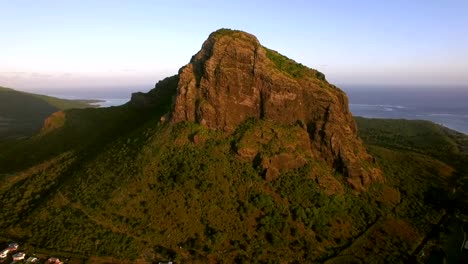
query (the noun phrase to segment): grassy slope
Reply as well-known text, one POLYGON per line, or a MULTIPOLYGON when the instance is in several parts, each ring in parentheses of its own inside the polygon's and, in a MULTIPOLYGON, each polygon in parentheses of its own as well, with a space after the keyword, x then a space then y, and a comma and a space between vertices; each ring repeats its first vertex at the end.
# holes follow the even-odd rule
MULTIPOLYGON (((342 200, 333 202, 321 192, 313 182, 305 188, 300 188, 300 183, 309 174, 302 171, 293 172, 279 183, 268 186, 254 166, 238 161, 231 153, 231 144, 229 140, 214 135, 200 127, 182 124, 176 127, 159 126, 139 129, 107 146, 99 155, 78 163, 79 167, 73 167, 74 157, 69 157, 70 163, 49 161, 53 165, 44 172, 39 169, 33 169, 29 176, 12 175, 8 179, 9 185, 3 194, 2 199, 16 208, 16 213, 6 208, 9 217, 2 224, 10 227, 7 232, 13 236, 23 232, 31 233, 30 242, 65 251, 77 251, 84 255, 103 254, 123 258, 136 257, 142 247, 158 253, 160 258, 191 255, 195 258, 206 259, 207 255, 218 258, 223 250, 233 250, 233 255, 226 258, 243 257, 250 259, 256 254, 260 259, 275 253, 275 248, 282 248, 292 258, 294 252, 288 249, 294 241, 302 248, 301 243, 316 243, 311 231, 314 221, 307 221, 306 231, 301 228, 308 215, 319 220, 321 225, 313 228, 323 230, 318 234, 323 242, 327 236, 327 215, 341 210, 328 207, 311 212, 306 209, 318 203, 336 203, 337 207, 346 206, 342 200), (286 204, 276 205, 270 193, 277 193, 274 198, 280 200, 293 194, 299 199, 303 192, 316 195, 317 201, 302 201, 303 205, 293 208, 286 204), (188 139, 195 133, 212 138, 200 147, 195 145, 188 139), (98 251, 93 251, 95 238, 103 242, 98 251), (54 187, 60 187, 60 195, 47 195, 54 187), (11 190, 20 189, 29 195, 25 196, 11 190), (304 233, 297 237, 291 237, 290 232, 304 233), (286 242, 281 242, 283 235, 289 237, 286 242), (81 241, 80 245, 69 244, 77 240, 81 241), (64 179, 63 173, 74 175, 64 179), (277 225, 284 225, 279 231, 277 225)), ((322 167, 317 164, 303 169, 310 170, 322 167)), ((297 258, 306 258, 303 251, 297 258)))
POLYGON ((308 75, 310 76, 314 76, 320 80, 325 81, 325 75, 317 70, 311 69, 295 61, 290 59, 274 50, 269 49, 265 47, 267 56, 276 66, 280 70, 295 78, 300 78, 308 75))
POLYGON ((8 92, 15 93, 15 95, 19 96, 23 95, 27 95, 38 98, 39 99, 58 109, 59 110, 76 109, 89 108, 94 106, 79 100, 73 100, 58 98, 50 96, 38 94, 24 92, 18 91, 15 90, 10 88, 0 87, 0 92, 8 92))
MULTIPOLYGON (((364 140, 372 153, 386 173, 387 180, 390 185, 398 186, 402 194, 402 203, 396 207, 396 212, 401 216, 406 216, 407 221, 426 233, 430 230, 430 225, 422 226, 422 219, 429 216, 440 217, 440 212, 451 213, 453 209, 466 208, 468 204, 467 188, 468 184, 466 177, 468 170, 468 136, 427 121, 392 120, 356 118, 360 129, 360 135, 364 140), (457 187, 458 191, 454 196, 451 191, 457 187), (423 206, 425 204, 430 205, 429 210, 423 206)), ((460 237, 449 232, 453 226, 448 225, 448 229, 440 234, 437 232, 427 237, 431 241, 425 249, 427 258, 431 245, 437 244, 442 245, 449 259, 459 258, 459 251, 452 248, 445 242, 447 237, 460 237), (439 236, 444 237, 441 241, 439 236)), ((452 222, 455 218, 447 214, 452 222)), ((436 223, 436 217, 429 222, 436 223)))
POLYGON ((34 94, 29 94, 36 97, 44 101, 60 110, 74 109, 93 108, 97 106, 95 106, 87 103, 82 101, 83 100, 71 100, 58 98, 44 95, 34 94))
MULTIPOLYGON (((30 252, 35 244, 48 249, 44 252, 51 252, 54 248, 61 252, 77 253, 76 257, 104 253, 95 250, 97 244, 82 243, 81 246, 73 245, 73 250, 59 245, 66 239, 75 236, 96 236, 102 239, 101 247, 104 252, 121 251, 116 256, 130 258, 140 251, 124 242, 132 239, 104 227, 89 219, 89 215, 75 212, 82 212, 79 207, 65 208, 54 217, 46 221, 34 221, 34 213, 46 214, 56 210, 57 206, 43 207, 58 197, 61 202, 67 202, 66 196, 60 191, 75 179, 74 175, 82 170, 84 164, 90 163, 103 153, 117 145, 123 140, 131 137, 136 143, 143 135, 139 133, 147 126, 154 126, 153 122, 168 110, 168 103, 160 103, 148 109, 142 109, 128 105, 103 109, 94 109, 72 110, 65 111, 63 126, 26 140, 19 140, 3 146, 0 153, 0 177, 3 183, 0 189, 0 199, 6 202, 0 218, 3 226, 10 226, 14 223, 25 221, 33 225, 27 229, 16 229, 8 234, 8 238, 16 238, 20 241, 28 240, 33 243, 25 246, 30 252), (66 226, 66 230, 60 230, 55 227, 56 221, 66 226), (45 234, 48 236, 43 240, 34 239, 45 234), (30 168, 17 173, 17 171, 26 167, 30 168), (22 230, 26 231, 30 234, 23 234, 22 230), (72 217, 68 214, 75 211, 72 217)), ((166 93, 157 93, 163 102, 169 102, 175 88, 166 93)), ((114 160, 116 164, 121 164, 122 160, 114 160)), ((2 231, 2 236, 7 234, 2 231)))
MULTIPOLYGON (((51 122, 56 124, 50 124, 51 129, 44 129, 39 133, 33 137, 27 139, 10 141, 0 144, 1 149, 0 154, 0 175, 14 172, 45 161, 55 156, 68 151, 92 153, 98 154, 100 150, 117 138, 138 128, 151 119, 159 122, 159 117, 167 112, 171 103, 171 99, 175 92, 174 76, 165 79, 160 82, 157 87, 165 87, 160 89, 154 89, 151 93, 153 97, 158 98, 150 109, 135 107, 130 104, 117 107, 103 108, 72 109, 63 111, 64 115, 59 115, 58 118, 51 118, 51 122)), ((87 156, 90 154, 86 154, 82 156, 87 156)))
POLYGON ((360 136, 369 145, 377 144, 384 147, 395 149, 412 151, 449 161, 453 155, 457 155, 461 154, 460 145, 459 141, 464 139, 463 134, 457 133, 446 128, 429 121, 424 121, 420 120, 410 121, 402 119, 368 119, 357 117, 356 120, 361 131, 360 136))
MULTIPOLYGON (((168 109, 168 105, 147 115, 128 106, 109 109, 68 110, 66 126, 40 138, 24 141, 4 155, 2 169, 5 184, 0 189, 0 197, 7 206, 3 208, 0 226, 9 237, 48 249, 74 253, 84 257, 99 255, 128 259, 139 258, 145 252, 149 260, 169 258, 204 263, 209 259, 244 262, 288 259, 302 262, 325 261, 337 261, 336 255, 374 262, 389 260, 395 263, 407 258, 418 242, 443 213, 425 197, 433 186, 444 187, 453 168, 435 159, 441 153, 432 151, 426 140, 415 139, 415 133, 442 145, 455 146, 454 142, 424 126, 400 129, 397 140, 391 140, 398 123, 381 123, 375 120, 358 119, 362 136, 384 171, 388 182, 374 185, 368 192, 358 195, 348 188, 341 175, 336 174, 319 161, 309 160, 303 168, 283 172, 281 177, 270 182, 265 181, 257 162, 243 161, 236 157, 234 150, 236 145, 267 127, 278 135, 285 135, 298 128, 273 125, 267 122, 247 122, 232 136, 227 138, 193 124, 180 124, 175 127, 158 123, 159 117, 168 109), (14 164, 14 153, 25 153, 27 148, 32 155, 14 164), (19 173, 13 172, 25 164, 37 165, 19 173), (400 142, 407 142, 411 149, 404 149, 400 142)), ((271 148, 278 143, 270 142, 262 147, 265 154, 273 155, 286 150, 271 148)))
POLYGON ((0 87, 0 139, 8 137, 16 137, 29 136, 38 131, 47 117, 55 111, 76 108, 88 108, 94 106, 81 102, 56 98, 48 96, 21 92, 12 89, 0 87))

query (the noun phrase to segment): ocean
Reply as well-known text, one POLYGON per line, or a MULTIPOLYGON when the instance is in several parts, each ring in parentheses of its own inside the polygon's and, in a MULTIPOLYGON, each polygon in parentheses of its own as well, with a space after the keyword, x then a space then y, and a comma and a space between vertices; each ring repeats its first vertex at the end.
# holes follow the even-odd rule
POLYGON ((360 116, 370 118, 382 118, 399 119, 422 120, 428 120, 468 135, 468 87, 434 88, 419 88, 405 89, 400 87, 390 88, 387 87, 383 88, 378 87, 374 89, 358 87, 347 87, 343 89, 348 94, 350 110, 354 116, 360 116))
POLYGON ((68 95, 52 94, 47 94, 47 95, 63 99, 76 100, 82 100, 80 99, 87 100, 98 100, 101 102, 91 103, 92 105, 96 105, 100 107, 106 107, 117 106, 122 105, 126 103, 131 99, 129 98, 107 98, 100 96, 102 97, 84 96, 72 96, 68 95))
POLYGON ((42 94, 64 99, 76 100, 83 99, 93 99, 99 100, 103 101, 95 104, 101 107, 106 107, 123 105, 129 101, 132 93, 137 92, 148 92, 152 88, 151 85, 146 86, 138 85, 131 87, 116 87, 74 88, 55 89, 41 88, 37 88, 34 90, 28 91, 33 93, 42 94))
MULTIPOLYGON (((102 107, 107 107, 123 105, 129 101, 131 96, 132 91, 127 89, 128 90, 117 89, 113 90, 108 88, 104 90, 102 89, 97 89, 77 90, 69 89, 64 92, 59 93, 56 91, 41 90, 37 93, 45 94, 51 96, 64 99, 74 100, 87 99, 99 100, 102 101, 93 104, 102 107)), ((142 89, 135 89, 134 91, 136 92, 142 89)), ((147 90, 144 91, 147 92, 147 90)))
POLYGON ((122 105, 126 103, 131 99, 129 98, 125 99, 119 98, 94 98, 102 101, 102 102, 95 103, 100 107, 104 107, 117 106, 122 105))
MULTIPOLYGON (((468 134, 468 87, 451 87, 447 88, 439 87, 414 87, 410 88, 400 87, 384 87, 340 86, 348 95, 350 109, 353 115, 372 118, 410 119, 415 120, 428 120, 466 134, 468 134)), ((97 104, 101 107, 105 107, 122 105, 129 101, 131 93, 129 90, 117 90, 107 89, 104 91, 95 89, 100 92, 78 91, 76 93, 69 91, 65 94, 59 94, 55 93, 49 95, 67 99, 99 99, 104 101, 97 104)), ((143 89, 134 89, 137 91, 143 89)))

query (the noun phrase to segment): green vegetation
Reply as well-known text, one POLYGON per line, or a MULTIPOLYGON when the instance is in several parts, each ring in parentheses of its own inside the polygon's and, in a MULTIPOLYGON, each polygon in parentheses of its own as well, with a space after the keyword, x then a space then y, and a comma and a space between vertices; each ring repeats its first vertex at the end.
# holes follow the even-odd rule
POLYGON ((147 95, 151 104, 142 106, 134 101, 124 106, 102 109, 67 110, 52 123, 51 128, 31 138, 4 143, 0 149, 0 200, 4 206, 0 212, 0 229, 5 237, 55 252, 66 252, 80 258, 111 256, 123 260, 143 259, 149 261, 171 259, 181 262, 205 263, 211 260, 226 263, 270 263, 291 262, 295 263, 338 262, 344 258, 373 263, 389 262, 400 263, 408 259, 419 242, 444 213, 445 205, 433 199, 433 192, 446 193, 457 181, 452 180, 463 170, 463 146, 465 137, 430 123, 416 121, 357 119, 361 136, 385 174, 385 182, 374 183, 366 192, 357 192, 349 188, 345 177, 331 168, 325 161, 317 159, 301 144, 304 131, 300 125, 279 125, 270 121, 247 119, 233 134, 228 136, 193 123, 168 124, 159 121, 170 109, 178 80, 176 76, 163 80, 147 95), (272 167, 278 157, 300 162, 294 167, 278 167, 277 175, 272 176, 262 163, 269 162, 272 167))
POLYGON ((265 47, 267 57, 274 63, 279 70, 286 73, 291 76, 295 78, 301 78, 308 75, 313 76, 322 81, 326 81, 324 74, 316 70, 311 69, 293 60, 286 57, 286 56, 282 55, 276 51, 266 48, 265 47))
POLYGON ((210 34, 210 38, 218 39, 225 36, 228 36, 236 38, 245 40, 254 44, 256 44, 258 41, 255 36, 249 34, 239 30, 235 30, 224 28, 222 28, 210 34))
POLYGON ((42 95, 20 92, 12 89, 0 87, 0 141, 6 138, 14 138, 31 136, 38 131, 47 117, 55 111, 76 108, 84 108, 95 107, 90 104, 78 101, 62 99, 42 95))
MULTIPOLYGON (((468 136, 427 121, 391 120, 356 118, 360 131, 360 135, 367 143, 372 154, 379 162, 386 175, 387 184, 399 189, 401 196, 401 202, 395 209, 396 216, 401 219, 405 219, 421 234, 425 234, 428 244, 424 249, 426 257, 430 255, 431 250, 443 248, 450 263, 458 262, 460 251, 453 248, 454 242, 460 240, 459 226, 461 222, 457 220, 453 213, 468 207, 468 184, 466 176, 468 172, 468 136), (438 227, 441 223, 445 227, 445 231, 438 227), (426 224, 432 222, 432 226, 426 224), (431 249, 431 245, 437 245, 431 249)), ((414 257, 411 262, 417 261, 414 257)), ((423 258, 420 262, 426 262, 423 258)))
MULTIPOLYGON (((360 129, 359 134, 369 147, 371 151, 376 146, 384 147, 387 151, 397 152, 401 157, 422 157, 430 162, 419 161, 411 167, 417 167, 426 163, 431 163, 443 171, 448 181, 449 186, 445 186, 445 190, 449 190, 454 188, 458 188, 463 191, 458 194, 461 200, 468 200, 463 192, 468 191, 468 185, 463 183, 468 172, 468 136, 433 123, 428 121, 423 121, 417 120, 413 121, 407 120, 383 119, 366 119, 358 117, 356 120, 360 129)), ((445 193, 444 186, 437 183, 434 179, 429 180, 434 187, 433 193, 439 191, 436 198, 440 203, 448 202, 444 207, 448 208, 459 205, 457 201, 446 201, 448 195, 441 195, 445 193)), ((386 156, 381 158, 383 162, 389 161, 389 157, 386 156)), ((417 187, 416 183, 407 185, 417 187)), ((380 151, 374 154, 374 156, 379 156, 380 151)), ((415 170, 414 174, 422 174, 415 170)), ((397 163, 407 163, 402 161, 397 163)))
POLYGON ((72 100, 64 99, 43 95, 23 92, 17 91, 10 88, 0 87, 0 95, 7 96, 7 95, 2 93, 9 93, 9 99, 14 98, 11 96, 19 96, 17 97, 26 96, 30 96, 35 97, 45 102, 51 106, 56 108, 57 110, 78 109, 94 107, 94 106, 87 103, 86 104, 86 100, 72 100))
MULTIPOLYGON (((319 260, 351 240, 351 236, 366 226, 368 220, 360 219, 353 224, 356 230, 344 235, 331 233, 336 229, 335 219, 353 212, 375 218, 365 198, 354 196, 327 196, 310 177, 317 171, 333 175, 326 165, 312 161, 304 168, 292 171, 272 182, 264 182, 261 170, 252 163, 238 160, 232 153, 232 141, 250 135, 234 135, 227 139, 200 126, 187 123, 173 127, 165 125, 145 126, 115 140, 93 157, 92 152, 86 149, 87 157, 70 154, 54 158, 21 174, 14 174, 4 179, 9 183, 0 192, 2 201, 10 205, 2 211, 1 225, 10 237, 33 244, 39 244, 52 249, 70 251, 88 256, 93 255, 110 255, 120 258, 135 258, 142 250, 158 249, 159 258, 177 258, 181 260, 188 256, 197 259, 216 258, 231 261, 244 258, 249 261, 259 262, 287 257, 300 262, 319 260), (207 137, 205 143, 198 145, 192 141, 195 136, 207 137), (307 248, 312 245, 318 249, 311 254, 307 248), (231 256, 220 255, 226 251, 237 252, 231 256), (95 241, 101 241, 102 246, 97 251, 95 241), (331 243, 327 239, 332 235, 337 240, 331 243), (330 247, 325 256, 321 250, 330 247), (73 241, 80 241, 80 245, 75 245, 73 241)), ((255 122, 249 132, 254 133, 265 124, 255 122)), ((285 128, 271 127, 279 131, 285 128)))
POLYGON ((96 106, 89 103, 87 102, 91 102, 100 101, 98 100, 71 100, 58 98, 44 95, 34 94, 29 94, 36 97, 46 102, 52 106, 60 110, 76 109, 91 108, 95 108, 96 106))
MULTIPOLYGON (((337 256, 351 254, 358 258, 379 262, 385 259, 398 262, 408 257, 419 237, 423 236, 443 213, 426 199, 427 193, 435 186, 447 186, 453 168, 432 157, 424 155, 425 143, 412 142, 413 151, 383 148, 377 140, 368 146, 385 172, 386 183, 376 184, 366 192, 358 194, 348 188, 343 176, 333 171, 323 162, 309 159, 303 167, 282 172, 278 178, 267 182, 256 158, 251 161, 240 159, 234 153, 247 145, 256 133, 272 131, 275 136, 267 143, 258 145, 261 155, 272 156, 289 151, 279 146, 295 141, 293 133, 287 136, 284 132, 297 130, 296 126, 277 126, 266 121, 248 120, 229 138, 193 123, 182 123, 175 126, 158 123, 157 120, 164 112, 129 122, 140 114, 125 106, 109 109, 93 109, 69 111, 66 126, 42 137, 41 142, 67 136, 67 128, 77 132, 77 137, 82 137, 92 130, 98 130, 102 137, 80 139, 67 138, 68 146, 47 154, 30 169, 17 173, 2 164, 3 184, 0 190, 0 198, 6 206, 0 213, 0 226, 8 237, 32 245, 40 245, 51 250, 70 252, 83 257, 98 256, 111 256, 122 259, 134 259, 142 256, 143 252, 154 254, 154 259, 175 259, 181 261, 205 262, 210 259, 232 263, 280 261, 286 259, 300 263, 331 261, 337 256), (325 179, 336 179, 332 182, 342 188, 332 189, 325 179), (125 111, 130 116, 124 121, 119 121, 125 111), (107 128, 102 126, 103 120, 112 120, 107 128), (125 124, 133 129, 114 131, 122 128, 125 124)), ((374 120, 360 119, 359 124, 364 138, 372 138, 374 124, 374 120)), ((399 135, 405 140, 410 140, 411 130, 399 135)), ((48 145, 57 145, 56 140, 48 145)))
POLYGON ((455 155, 460 154, 459 145, 453 138, 454 133, 450 134, 448 129, 428 121, 416 120, 412 121, 401 119, 397 120, 393 119, 373 119, 371 120, 358 117, 356 120, 360 129, 360 136, 366 143, 371 145, 376 144, 389 148, 402 150, 406 150, 428 155, 448 161, 455 155))
MULTIPOLYGON (((275 65, 279 70, 295 78, 301 78, 306 76, 313 77, 321 81, 326 81, 325 75, 321 72, 317 70, 311 69, 281 54, 276 51, 263 47, 266 51, 267 56, 275 65)), ((219 38, 225 36, 234 36, 246 39, 247 40, 251 41, 256 38, 253 36, 249 39, 247 33, 237 30, 222 28, 212 33, 209 37, 219 38)))
POLYGON ((41 163, 62 153, 70 151, 79 152, 85 152, 84 156, 90 156, 97 155, 109 143, 116 139, 129 133, 150 121, 148 125, 154 125, 154 122, 158 122, 160 117, 169 111, 171 99, 175 92, 177 81, 174 81, 175 77, 169 77, 159 82, 156 87, 150 94, 157 99, 154 103, 147 108, 143 108, 129 104, 118 107, 102 108, 73 109, 64 111, 64 121, 59 119, 58 121, 63 124, 54 130, 48 131, 44 134, 40 134, 28 139, 3 142, 0 154, 0 180, 2 173, 17 171, 41 163))
POLYGON ((214 31, 211 35, 211 36, 216 37, 220 37, 233 34, 236 33, 245 33, 239 30, 234 30, 226 28, 221 28, 221 29, 214 31))

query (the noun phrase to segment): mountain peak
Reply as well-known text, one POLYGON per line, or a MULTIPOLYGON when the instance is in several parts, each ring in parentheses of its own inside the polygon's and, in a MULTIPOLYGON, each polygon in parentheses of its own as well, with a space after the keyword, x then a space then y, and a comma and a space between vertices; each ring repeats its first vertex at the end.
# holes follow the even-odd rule
POLYGON ((323 74, 296 62, 274 51, 262 46, 255 36, 242 31, 221 29, 212 33, 203 44, 201 50, 193 56, 190 62, 179 71, 179 80, 171 120, 172 124, 183 121, 196 122, 209 128, 231 133, 241 124, 249 118, 268 120, 284 125, 298 124, 307 131, 314 156, 325 160, 349 176, 348 182, 357 189, 363 189, 373 181, 382 177, 377 173, 371 172, 365 164, 373 159, 366 151, 357 135, 356 125, 348 108, 348 100, 344 92, 327 82, 323 74))
POLYGON ((217 39, 225 37, 238 38, 242 38, 242 39, 254 41, 254 42, 259 43, 258 39, 253 35, 249 33, 239 30, 235 30, 226 28, 222 28, 213 32, 209 35, 208 39, 217 39))

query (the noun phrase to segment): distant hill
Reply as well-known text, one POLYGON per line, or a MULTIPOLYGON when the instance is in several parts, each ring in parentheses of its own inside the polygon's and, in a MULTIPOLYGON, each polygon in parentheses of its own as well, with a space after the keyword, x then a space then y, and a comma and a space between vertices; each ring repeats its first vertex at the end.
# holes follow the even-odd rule
POLYGON ((386 147, 412 151, 417 151, 423 154, 433 155, 441 159, 450 160, 452 155, 468 154, 467 143, 468 136, 456 131, 447 128, 429 121, 421 120, 415 120, 411 121, 403 119, 368 119, 360 117, 355 118, 360 129, 360 136, 368 144, 378 143, 386 147))
POLYGON ((0 140, 6 138, 31 136, 39 130, 48 116, 57 111, 76 108, 83 108, 96 107, 85 101, 69 100, 57 98, 49 96, 23 92, 18 91, 8 88, 0 87, 0 140))
POLYGON ((245 32, 222 29, 211 34, 200 50, 178 74, 160 81, 149 93, 135 93, 128 104, 111 108, 65 110, 50 116, 38 134, 29 138, 10 141, 0 146, 0 240, 20 242, 26 252, 52 253, 56 256, 78 258, 74 263, 115 263, 172 261, 182 263, 414 263, 415 250, 447 213, 449 194, 459 184, 458 177, 466 173, 466 137, 428 122, 397 120, 378 120, 357 118, 357 125, 348 108, 347 97, 340 89, 328 82, 323 74, 300 64, 262 46, 255 37, 245 32))

